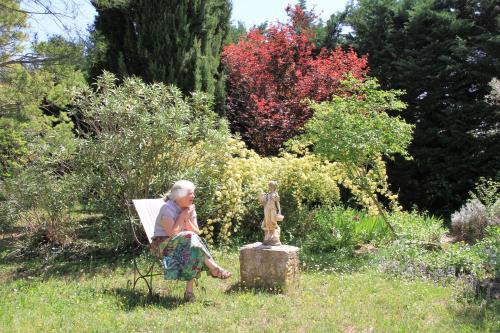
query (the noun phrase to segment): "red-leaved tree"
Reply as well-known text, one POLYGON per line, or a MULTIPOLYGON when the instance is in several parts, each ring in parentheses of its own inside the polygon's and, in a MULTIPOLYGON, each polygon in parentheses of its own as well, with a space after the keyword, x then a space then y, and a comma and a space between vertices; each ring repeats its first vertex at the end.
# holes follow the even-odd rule
POLYGON ((367 70, 367 57, 359 57, 352 49, 346 52, 339 48, 333 50, 317 49, 313 42, 314 34, 311 23, 315 16, 310 12, 304 12, 298 4, 295 8, 287 7, 289 19, 287 23, 272 24, 264 31, 253 29, 237 43, 226 46, 223 52, 223 62, 228 70, 227 93, 227 114, 233 132, 239 132, 246 143, 260 154, 269 155, 275 154, 284 142, 298 134, 299 130, 312 115, 312 111, 306 104, 307 99, 319 102, 330 99, 332 95, 339 94, 339 82, 349 73, 361 79, 367 70))

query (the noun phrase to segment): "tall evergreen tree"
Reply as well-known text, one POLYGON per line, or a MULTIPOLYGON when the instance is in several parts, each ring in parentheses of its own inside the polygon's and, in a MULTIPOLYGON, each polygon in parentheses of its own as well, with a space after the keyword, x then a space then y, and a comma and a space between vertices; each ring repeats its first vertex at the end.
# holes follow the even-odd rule
POLYGON ((246 38, 247 32, 248 32, 243 22, 239 21, 235 24, 231 24, 229 28, 228 35, 227 33, 225 44, 227 44, 225 45, 238 43, 239 39, 242 38, 246 38))
POLYGON ((93 2, 98 14, 95 22, 96 40, 102 39, 106 45, 106 51, 94 69, 94 75, 98 75, 105 69, 115 73, 120 77, 132 75, 141 76, 146 82, 162 82, 176 84, 185 94, 195 90, 204 91, 215 96, 217 104, 221 106, 224 100, 224 78, 220 61, 220 53, 230 26, 229 22, 231 7, 230 0, 149 0, 119 1, 97 0, 93 2))
MULTIPOLYGON (((349 39, 360 54, 368 53, 371 74, 379 78, 386 88, 406 90, 408 107, 403 114, 406 120, 416 125, 414 142, 409 149, 414 161, 396 160, 390 167, 391 184, 399 191, 402 202, 408 207, 415 204, 424 209, 446 216, 461 205, 480 176, 493 177, 500 169, 500 113, 497 106, 485 103, 484 96, 491 92, 488 84, 492 78, 500 74, 499 6, 496 0, 469 1, 460 0, 360 0, 348 9, 346 23, 353 29, 349 39)), ((330 28, 338 28, 340 22, 332 22, 330 28)))

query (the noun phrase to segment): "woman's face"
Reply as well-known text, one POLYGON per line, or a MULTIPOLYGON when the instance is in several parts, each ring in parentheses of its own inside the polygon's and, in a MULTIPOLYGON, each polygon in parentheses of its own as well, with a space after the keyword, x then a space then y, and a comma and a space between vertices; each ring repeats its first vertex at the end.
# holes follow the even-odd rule
POLYGON ((195 196, 194 190, 190 189, 191 190, 187 190, 187 195, 183 197, 175 199, 177 204, 180 208, 188 208, 191 204, 192 206, 195 196))

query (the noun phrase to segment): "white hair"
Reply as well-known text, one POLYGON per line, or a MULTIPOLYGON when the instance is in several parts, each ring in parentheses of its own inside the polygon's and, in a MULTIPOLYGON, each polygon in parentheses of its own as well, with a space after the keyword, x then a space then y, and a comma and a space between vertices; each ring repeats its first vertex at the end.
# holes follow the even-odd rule
POLYGON ((180 180, 175 182, 169 191, 165 194, 163 199, 166 201, 169 200, 175 200, 186 196, 190 190, 194 191, 196 187, 191 181, 185 180, 180 180))

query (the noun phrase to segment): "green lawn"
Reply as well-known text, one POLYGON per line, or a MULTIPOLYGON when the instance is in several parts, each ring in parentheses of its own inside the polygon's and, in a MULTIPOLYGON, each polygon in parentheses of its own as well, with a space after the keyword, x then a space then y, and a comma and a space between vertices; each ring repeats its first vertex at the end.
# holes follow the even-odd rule
MULTIPOLYGON (((372 332, 498 332, 500 327, 500 306, 498 302, 481 305, 479 301, 468 302, 460 301, 458 289, 452 285, 440 286, 430 282, 395 279, 376 272, 368 265, 358 265, 357 269, 332 271, 307 270, 303 272, 299 286, 285 295, 234 289, 238 274, 227 283, 203 276, 199 287, 196 291, 198 298, 195 303, 182 303, 183 283, 167 282, 156 279, 156 290, 160 292, 160 298, 149 300, 144 287, 135 292, 127 289, 126 281, 131 275, 130 259, 111 261, 102 259, 90 265, 90 261, 62 262, 41 269, 38 261, 0 264, 0 332, 62 331, 97 332, 138 331, 143 332, 221 332, 372 332), (201 289, 201 285, 207 290, 205 294, 201 289)), ((216 253, 222 264, 237 272, 238 256, 234 251, 228 254, 216 253)))

